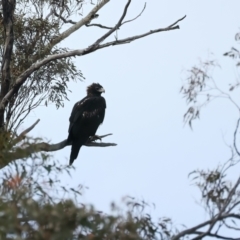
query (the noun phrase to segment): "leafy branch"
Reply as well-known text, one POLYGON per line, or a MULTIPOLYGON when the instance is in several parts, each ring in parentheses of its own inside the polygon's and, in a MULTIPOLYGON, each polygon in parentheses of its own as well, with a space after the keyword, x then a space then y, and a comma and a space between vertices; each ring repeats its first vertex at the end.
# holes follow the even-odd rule
MULTIPOLYGON (((25 142, 21 144, 20 144, 24 139, 27 139, 27 134, 39 123, 40 119, 37 120, 37 121, 28 128, 23 131, 20 135, 13 139, 10 143, 13 148, 13 151, 9 151, 3 152, 4 157, 5 161, 1 161, 0 165, 1 169, 11 162, 18 159, 28 158, 29 157, 33 154, 43 151, 44 152, 51 152, 60 150, 66 147, 71 145, 71 142, 68 142, 67 139, 55 144, 51 144, 46 142, 39 142, 33 143, 25 142), (16 147, 17 143, 21 145, 16 147)), ((95 140, 90 138, 84 145, 84 146, 91 147, 101 147, 118 146, 116 145, 118 144, 114 143, 96 142, 95 140)), ((98 139, 101 139, 113 135, 111 134, 104 134, 106 135, 97 136, 98 139)))
MULTIPOLYGON (((138 35, 133 36, 123 39, 116 39, 116 40, 101 44, 104 40, 108 38, 112 33, 121 27, 124 23, 123 21, 126 16, 129 7, 131 3, 131 0, 129 0, 125 6, 123 13, 118 22, 115 26, 106 33, 92 44, 90 46, 83 49, 79 49, 65 52, 57 54, 50 55, 47 57, 34 63, 27 69, 18 76, 15 82, 11 88, 0 101, 0 111, 5 109, 8 103, 11 99, 17 93, 20 88, 24 83, 30 76, 32 74, 39 69, 50 62, 59 59, 72 57, 77 56, 81 56, 89 54, 93 52, 110 46, 114 46, 122 44, 128 43, 155 33, 174 30, 179 29, 178 23, 183 20, 186 16, 183 17, 168 26, 169 27, 155 29, 145 33, 138 35)), ((83 25, 84 25, 90 20, 92 15, 96 13, 100 8, 110 0, 103 0, 100 4, 95 7, 87 16, 64 32, 56 39, 44 48, 47 49, 52 48, 54 44, 57 44, 83 25)))

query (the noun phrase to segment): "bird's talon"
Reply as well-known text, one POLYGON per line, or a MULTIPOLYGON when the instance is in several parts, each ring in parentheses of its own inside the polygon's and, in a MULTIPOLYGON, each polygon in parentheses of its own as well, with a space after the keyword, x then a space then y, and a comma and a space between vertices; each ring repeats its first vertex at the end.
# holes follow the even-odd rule
POLYGON ((91 142, 99 140, 102 141, 102 138, 100 136, 96 135, 92 136, 90 136, 89 139, 91 142))

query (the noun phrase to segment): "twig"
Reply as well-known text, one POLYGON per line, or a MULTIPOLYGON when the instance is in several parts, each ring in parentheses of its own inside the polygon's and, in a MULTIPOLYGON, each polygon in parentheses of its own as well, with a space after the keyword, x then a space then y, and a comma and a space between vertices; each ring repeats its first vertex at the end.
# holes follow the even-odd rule
POLYGON ((230 102, 232 102, 234 106, 239 110, 237 111, 240 111, 240 107, 238 105, 232 98, 229 94, 220 89, 214 80, 213 78, 212 81, 214 85, 215 88, 223 95, 227 98, 228 98, 230 102))
POLYGON ((196 232, 196 230, 200 229, 208 225, 212 222, 212 218, 211 220, 206 221, 202 223, 191 228, 185 230, 179 233, 173 237, 172 238, 171 240, 178 240, 187 235, 192 234, 195 232, 196 232))
POLYGON ((121 24, 122 25, 124 25, 125 24, 133 21, 140 17, 144 11, 146 7, 146 1, 142 10, 139 15, 138 15, 134 18, 126 21, 121 24))
POLYGON ((111 29, 114 27, 109 27, 99 24, 85 24, 86 27, 89 27, 94 26, 106 29, 111 29))
POLYGON ((70 20, 65 19, 65 18, 58 14, 54 11, 54 15, 58 17, 65 23, 67 23, 76 24, 77 22, 70 20))
POLYGON ((122 22, 124 19, 127 13, 128 7, 130 6, 131 2, 131 0, 128 0, 127 4, 125 6, 123 13, 118 22, 116 25, 100 38, 93 44, 88 48, 93 49, 94 49, 109 36, 116 30, 121 26, 122 22))
POLYGON ((185 19, 186 15, 185 16, 179 19, 175 22, 172 24, 167 27, 170 28, 171 28, 176 25, 176 24, 184 19, 185 19))
POLYGON ((29 132, 39 123, 40 119, 38 119, 35 123, 28 128, 23 131, 19 136, 12 141, 13 146, 15 145, 24 139, 27 133, 29 132))
POLYGON ((105 137, 113 135, 112 133, 108 134, 107 134, 99 136, 99 138, 105 138, 105 137))
POLYGON ((238 149, 236 143, 237 135, 238 127, 239 129, 240 117, 237 122, 237 123, 234 133, 234 141, 233 142, 235 150, 238 155, 239 157, 240 155, 240 153, 238 149))
POLYGON ((228 210, 228 214, 229 213, 236 207, 240 205, 240 201, 235 202, 228 210))
MULTIPOLYGON (((121 22, 121 26, 125 24, 133 21, 140 17, 144 11, 146 7, 146 2, 145 2, 144 6, 141 12, 134 18, 126 21, 122 23, 121 22)), ((85 26, 89 27, 94 26, 102 28, 111 30, 112 28, 113 30, 113 27, 109 27, 99 24, 86 24, 85 26)), ((121 29, 119 28, 121 27, 117 28, 117 29, 121 29)))
POLYGON ((129 43, 136 40, 147 36, 152 34, 165 31, 169 31, 179 29, 179 27, 178 25, 170 28, 166 27, 168 28, 161 28, 153 30, 150 30, 149 32, 139 35, 134 36, 132 37, 124 38, 126 39, 121 39, 110 42, 100 45, 99 46, 97 49, 101 49, 106 47, 119 45, 122 44, 129 43))
POLYGON ((240 231, 240 228, 239 227, 235 227, 229 224, 225 221, 223 221, 224 226, 229 229, 231 229, 235 231, 240 231))
POLYGON ((229 193, 227 199, 226 198, 225 203, 223 207, 219 213, 218 215, 220 215, 225 211, 227 207, 230 203, 232 198, 235 193, 237 188, 240 184, 240 176, 234 186, 229 193))

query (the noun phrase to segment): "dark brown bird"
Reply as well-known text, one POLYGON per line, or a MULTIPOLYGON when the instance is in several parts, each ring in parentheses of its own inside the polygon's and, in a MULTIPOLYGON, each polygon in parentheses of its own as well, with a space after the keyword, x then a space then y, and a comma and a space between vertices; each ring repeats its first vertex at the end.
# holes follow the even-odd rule
POLYGON ((87 91, 87 96, 80 101, 75 104, 72 111, 70 118, 69 117, 70 124, 68 132, 69 132, 68 138, 67 142, 72 144, 69 164, 71 165, 78 155, 81 146, 85 144, 90 137, 94 136, 100 124, 103 122, 105 114, 106 104, 105 99, 101 95, 105 90, 101 85, 97 83, 93 83, 92 85, 88 86, 87 91))

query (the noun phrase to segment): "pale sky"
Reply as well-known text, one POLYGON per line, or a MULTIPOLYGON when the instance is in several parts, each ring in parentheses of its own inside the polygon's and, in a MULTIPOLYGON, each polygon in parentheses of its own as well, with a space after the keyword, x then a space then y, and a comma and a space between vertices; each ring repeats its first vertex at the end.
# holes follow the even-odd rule
MULTIPOLYGON (((76 170, 72 172, 72 178, 65 176, 61 177, 62 183, 72 187, 81 184, 90 187, 78 201, 94 204, 98 210, 108 212, 112 201, 119 203, 124 196, 128 195, 156 204, 156 209, 149 210, 154 217, 170 216, 176 224, 184 224, 190 227, 195 224, 207 219, 207 215, 197 202, 201 199, 199 193, 188 177, 189 172, 198 169, 210 169, 227 160, 231 153, 225 143, 231 144, 233 131, 237 120, 237 113, 231 104, 223 100, 215 101, 201 112, 201 118, 193 123, 193 131, 183 124, 183 115, 187 108, 185 101, 179 91, 183 80, 186 76, 186 70, 198 63, 199 59, 206 60, 211 58, 210 53, 214 54, 213 59, 217 59, 222 67, 214 73, 215 80, 227 84, 236 78, 236 70, 232 61, 221 55, 235 45, 234 37, 240 26, 239 21, 240 2, 236 0, 229 1, 217 0, 170 0, 166 1, 156 0, 147 1, 146 10, 139 19, 122 27, 118 34, 119 38, 139 34, 155 28, 166 27, 185 15, 186 19, 179 23, 180 30, 158 33, 131 43, 101 50, 86 56, 75 58, 75 62, 86 78, 85 82, 71 83, 68 87, 73 91, 68 96, 70 101, 65 103, 65 107, 57 109, 53 106, 40 108, 32 112, 21 128, 27 127, 40 117, 40 122, 30 134, 35 137, 43 137, 55 143, 67 138, 70 113, 74 104, 85 96, 87 86, 94 82, 98 82, 106 89, 105 97, 107 104, 105 121, 98 130, 99 135, 113 132, 113 136, 106 138, 105 142, 115 142, 119 146, 104 148, 94 148, 82 147, 78 158, 74 163, 76 170)), ((61 45, 74 49, 87 47, 106 30, 94 28, 84 28, 74 34, 61 45)), ((125 2, 113 0, 99 12, 100 16, 93 22, 113 26, 121 15, 125 2)), ((145 1, 141 0, 134 0, 130 8, 127 19, 135 17, 141 10, 145 1)), ((68 163, 70 152, 70 146, 53 154, 53 156, 64 164, 68 163)))

